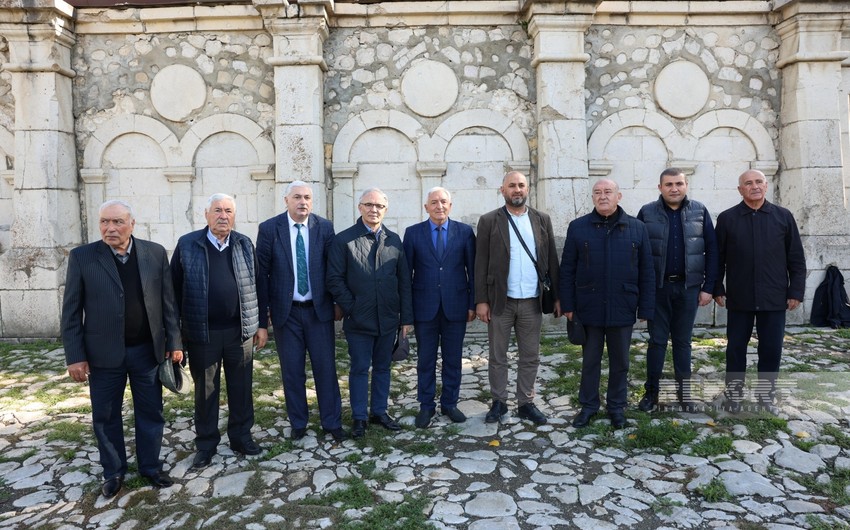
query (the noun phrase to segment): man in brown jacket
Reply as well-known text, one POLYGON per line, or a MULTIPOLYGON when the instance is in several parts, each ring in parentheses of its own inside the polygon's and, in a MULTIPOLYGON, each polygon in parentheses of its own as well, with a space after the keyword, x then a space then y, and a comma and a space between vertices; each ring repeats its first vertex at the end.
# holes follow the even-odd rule
MULTIPOLYGON (((552 224, 548 215, 533 209, 527 205, 529 189, 527 177, 519 172, 512 171, 505 175, 500 190, 505 200, 505 206, 485 214, 479 219, 476 249, 475 276, 476 317, 488 325, 489 347, 489 378, 493 403, 484 421, 495 424, 507 411, 507 351, 512 327, 515 331, 519 353, 517 373, 517 416, 544 425, 548 420, 533 403, 535 383, 539 364, 539 343, 542 320, 541 298, 546 287, 558 294, 558 261, 552 224), (548 287, 543 281, 549 277, 548 287)), ((560 306, 556 299, 554 306, 554 317, 560 317, 560 306)))

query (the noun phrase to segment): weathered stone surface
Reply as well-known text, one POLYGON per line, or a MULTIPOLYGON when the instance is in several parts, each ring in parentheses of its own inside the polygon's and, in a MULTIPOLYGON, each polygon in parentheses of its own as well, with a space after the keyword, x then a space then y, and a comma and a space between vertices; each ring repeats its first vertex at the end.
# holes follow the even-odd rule
POLYGON ((813 473, 825 467, 825 464, 819 456, 801 450, 793 446, 786 446, 776 453, 775 458, 775 462, 778 466, 795 471, 799 473, 813 473))

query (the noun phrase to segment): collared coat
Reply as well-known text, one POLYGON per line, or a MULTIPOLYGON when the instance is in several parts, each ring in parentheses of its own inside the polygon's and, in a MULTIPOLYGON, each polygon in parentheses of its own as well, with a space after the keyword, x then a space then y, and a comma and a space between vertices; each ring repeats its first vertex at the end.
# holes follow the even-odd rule
MULTIPOLYGON (((507 303, 507 288, 510 259, 510 234, 511 228, 504 208, 499 208, 480 216, 477 229, 475 268, 475 303, 488 303, 492 314, 501 315, 507 303)), ((527 210, 534 235, 539 273, 540 278, 549 274, 552 283, 551 287, 556 296, 559 291, 558 268, 558 258, 551 218, 546 214, 528 206, 527 210)), ((538 277, 538 302, 542 297, 542 283, 538 277)), ((518 252, 526 252, 521 247, 518 252)))
POLYGON ((362 218, 358 218, 354 225, 335 236, 329 252, 326 282, 335 302, 342 308, 344 316, 343 327, 344 331, 376 336, 382 336, 396 332, 400 326, 413 324, 411 279, 401 239, 397 234, 382 226, 377 238, 363 223, 362 218))
MULTIPOLYGON (((113 368, 123 365, 125 355, 124 324, 124 291, 112 251, 102 240, 71 249, 68 262, 61 321, 61 332, 67 365, 87 361, 92 367, 113 368)), ((150 325, 156 362, 163 362, 166 352, 183 349, 180 334, 175 296, 165 249, 159 244, 134 237, 132 252, 136 252, 143 293, 144 304, 150 325)))
POLYGON ((716 229, 719 249, 719 274, 714 296, 725 295, 727 309, 733 311, 785 311, 788 299, 803 300, 805 291, 806 265, 804 252, 798 228, 790 211, 766 200, 759 210, 753 210, 742 201, 737 205, 722 212, 718 217, 716 229))

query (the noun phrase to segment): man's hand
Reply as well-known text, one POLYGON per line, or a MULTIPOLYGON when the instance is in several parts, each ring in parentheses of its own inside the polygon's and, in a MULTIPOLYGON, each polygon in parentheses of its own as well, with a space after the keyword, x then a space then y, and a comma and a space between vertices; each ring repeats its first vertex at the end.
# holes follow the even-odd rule
POLYGON ((566 312, 564 314, 569 321, 572 321, 573 319, 574 312, 566 312))
POLYGON ((344 316, 344 312, 342 308, 339 304, 334 304, 334 320, 336 321, 340 321, 342 320, 344 316))
POLYGON ((801 301, 794 299, 787 299, 787 310, 792 311, 798 307, 801 302, 801 301))
POLYGON ((171 358, 172 362, 176 364, 182 362, 183 358, 183 350, 175 350, 170 352, 166 352, 166 358, 171 358))
POLYGON ((701 291, 699 294, 699 306, 705 306, 709 304, 712 300, 712 296, 711 294, 707 292, 701 291))
POLYGON ((402 338, 406 338, 410 332, 412 327, 411 325, 405 325, 403 326, 402 327, 402 338))
POLYGON ((68 365, 68 371, 69 375, 74 381, 79 382, 85 382, 87 379, 90 372, 89 369, 89 365, 87 361, 83 361, 68 365))
POLYGON ((262 349, 267 344, 268 340, 268 330, 264 328, 258 328, 258 329, 253 338, 253 343, 257 350, 262 349))
POLYGON ((488 324, 490 320, 490 307, 488 303, 480 303, 476 305, 476 312, 477 318, 483 322, 483 323, 488 324))
POLYGON ((476 315, 474 310, 468 310, 467 321, 467 322, 471 322, 475 319, 476 315))
POLYGON ((714 297, 715 302, 721 307, 725 307, 726 297, 722 295, 719 295, 714 297))
POLYGON ((558 318, 562 315, 560 306, 560 302, 561 301, 557 300, 554 303, 554 310, 553 314, 554 318, 558 318))

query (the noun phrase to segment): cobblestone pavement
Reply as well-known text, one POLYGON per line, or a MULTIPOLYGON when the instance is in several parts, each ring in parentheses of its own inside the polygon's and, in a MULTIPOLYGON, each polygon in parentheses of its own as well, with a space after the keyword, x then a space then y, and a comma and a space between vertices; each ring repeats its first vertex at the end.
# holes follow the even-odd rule
MULTIPOLYGON (((394 436, 373 425, 364 439, 336 444, 318 428, 314 410, 307 438, 290 442, 276 355, 268 348, 255 356, 255 438, 264 450, 260 456, 245 458, 230 451, 225 435, 211 466, 201 472, 189 471, 194 451, 190 397, 166 395, 166 433, 162 455, 175 486, 155 491, 131 471, 120 495, 108 501, 99 495, 100 468, 92 436, 87 388, 66 378, 63 352, 58 345, 4 346, 0 354, 0 528, 220 529, 311 528, 455 528, 465 529, 566 528, 594 529, 719 528, 765 529, 846 528, 850 515, 850 428, 845 417, 850 408, 850 332, 799 328, 788 331, 782 368, 784 396, 778 417, 745 412, 732 416, 715 408, 725 340, 720 330, 702 330, 694 342, 694 365, 704 406, 698 413, 629 411, 627 429, 614 431, 602 413, 586 428, 577 431, 568 423, 574 413, 581 354, 560 335, 543 338, 538 403, 551 420, 542 427, 514 417, 515 403, 500 425, 483 422, 489 403, 485 338, 476 335, 467 340, 460 408, 470 419, 459 425, 438 414, 429 430, 415 429, 415 358, 394 366, 390 412, 399 417, 406 429, 394 436)), ((630 401, 633 408, 642 395, 645 335, 636 332, 632 358, 630 401)), ((347 396, 345 346, 339 342, 339 362, 343 395, 347 396)), ((132 421, 125 422, 127 438, 132 439, 132 421)))

